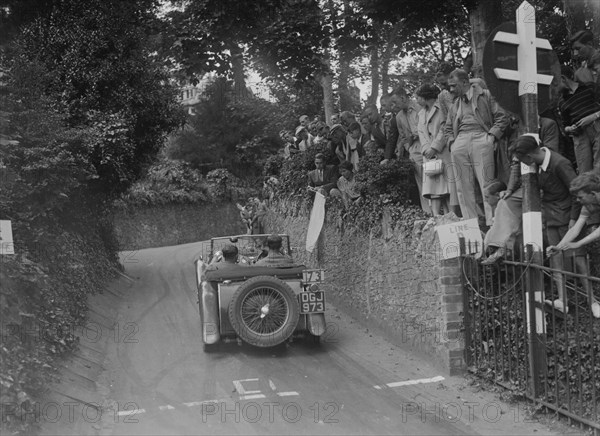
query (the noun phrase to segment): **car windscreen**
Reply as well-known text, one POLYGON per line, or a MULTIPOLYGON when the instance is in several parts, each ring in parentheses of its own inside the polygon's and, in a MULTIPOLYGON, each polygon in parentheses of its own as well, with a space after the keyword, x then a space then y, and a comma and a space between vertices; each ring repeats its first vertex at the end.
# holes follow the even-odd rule
MULTIPOLYGON (((213 254, 218 251, 222 251, 223 247, 229 244, 235 245, 238 249, 238 254, 243 256, 252 257, 259 255, 264 247, 266 248, 266 240, 267 236, 260 236, 245 235, 229 238, 217 238, 213 239, 213 254)), ((282 251, 287 252, 288 242, 288 236, 282 236, 283 242, 282 247, 282 251)))

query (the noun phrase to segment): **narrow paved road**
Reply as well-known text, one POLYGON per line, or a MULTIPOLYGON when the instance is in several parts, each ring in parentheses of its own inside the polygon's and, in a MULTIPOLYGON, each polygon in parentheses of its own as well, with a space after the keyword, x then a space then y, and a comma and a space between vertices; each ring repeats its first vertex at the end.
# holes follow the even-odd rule
POLYGON ((194 273, 193 260, 206 246, 199 243, 128 253, 125 260, 126 274, 133 278, 118 314, 119 331, 109 348, 111 396, 120 411, 114 417, 113 434, 211 434, 398 434, 423 435, 446 434, 474 434, 479 432, 462 411, 446 407, 435 398, 436 386, 443 386, 439 372, 431 369, 422 370, 402 352, 376 336, 372 337, 354 323, 351 330, 332 307, 327 314, 330 327, 321 346, 300 341, 270 349, 261 349, 234 343, 223 344, 216 352, 205 354, 202 349, 194 273), (403 384, 390 388, 386 384, 419 379, 423 384, 403 384), (427 410, 418 410, 417 403, 427 404, 427 410), (358 342, 356 332, 361 331, 362 339, 358 342))

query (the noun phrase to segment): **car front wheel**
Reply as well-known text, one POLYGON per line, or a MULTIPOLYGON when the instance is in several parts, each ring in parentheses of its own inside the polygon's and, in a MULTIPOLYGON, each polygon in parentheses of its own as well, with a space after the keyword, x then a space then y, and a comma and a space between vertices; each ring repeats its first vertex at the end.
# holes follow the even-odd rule
POLYGON ((282 343, 292 335, 298 323, 299 317, 299 305, 293 290, 284 282, 276 277, 264 276, 257 276, 243 283, 236 291, 229 305, 229 315, 231 324, 239 337, 247 343, 260 347, 271 347, 282 343))

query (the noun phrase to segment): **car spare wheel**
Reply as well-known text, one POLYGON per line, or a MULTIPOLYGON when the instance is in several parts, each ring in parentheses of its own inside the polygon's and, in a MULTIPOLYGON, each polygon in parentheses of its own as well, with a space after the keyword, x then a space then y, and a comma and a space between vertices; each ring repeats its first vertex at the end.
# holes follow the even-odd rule
POLYGON ((300 313, 298 301, 291 287, 278 278, 267 276, 256 276, 241 284, 232 298, 229 307, 229 317, 234 330, 241 339, 249 344, 261 347, 270 347, 282 343, 292 335, 298 323, 300 313))

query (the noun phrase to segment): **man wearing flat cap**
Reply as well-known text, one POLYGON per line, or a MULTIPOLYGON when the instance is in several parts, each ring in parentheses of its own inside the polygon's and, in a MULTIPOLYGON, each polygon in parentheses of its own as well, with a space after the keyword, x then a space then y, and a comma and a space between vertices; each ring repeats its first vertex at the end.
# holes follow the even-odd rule
POLYGON ((271 234, 273 235, 268 236, 266 241, 267 247, 268 252, 266 256, 261 259, 257 261, 255 265, 266 266, 272 266, 290 264, 294 263, 291 257, 286 255, 281 252, 282 248, 282 237, 276 234, 271 234))

